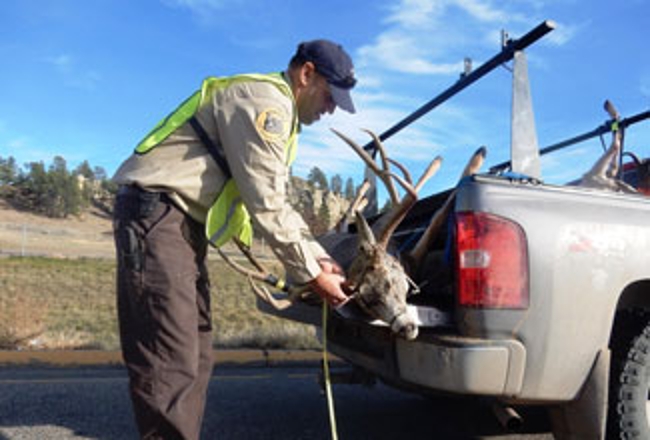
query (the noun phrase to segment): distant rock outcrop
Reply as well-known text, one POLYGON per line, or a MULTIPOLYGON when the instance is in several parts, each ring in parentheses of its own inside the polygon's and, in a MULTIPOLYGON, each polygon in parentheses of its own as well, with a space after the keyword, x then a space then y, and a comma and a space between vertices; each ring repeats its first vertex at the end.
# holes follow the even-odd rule
POLYGON ((350 201, 342 195, 327 191, 315 188, 306 181, 300 178, 293 176, 291 179, 291 184, 288 191, 289 200, 291 204, 296 210, 302 214, 312 231, 317 235, 333 228, 336 223, 342 218, 349 206, 350 201))

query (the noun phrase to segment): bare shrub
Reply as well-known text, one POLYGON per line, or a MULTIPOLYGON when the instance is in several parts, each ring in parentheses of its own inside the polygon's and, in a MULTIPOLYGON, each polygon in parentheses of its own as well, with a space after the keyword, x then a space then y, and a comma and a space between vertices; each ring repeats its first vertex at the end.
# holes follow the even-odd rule
POLYGON ((46 305, 42 304, 30 296, 10 296, 8 297, 0 298, 0 349, 14 349, 29 348, 38 337, 43 333, 45 325, 44 324, 48 309, 46 305))

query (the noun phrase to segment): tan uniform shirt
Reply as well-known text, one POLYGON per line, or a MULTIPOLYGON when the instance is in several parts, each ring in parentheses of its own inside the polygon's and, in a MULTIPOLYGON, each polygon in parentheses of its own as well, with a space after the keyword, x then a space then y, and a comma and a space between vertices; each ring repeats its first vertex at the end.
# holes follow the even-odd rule
MULTIPOLYGON (((290 279, 302 283, 312 280, 322 271, 316 259, 326 255, 324 249, 315 241, 302 217, 288 204, 287 189, 289 174, 285 146, 291 132, 295 109, 294 103, 271 83, 263 81, 239 82, 216 93, 211 102, 201 108, 196 116, 212 140, 224 153, 243 200, 254 222, 256 232, 260 233, 284 265, 290 279)), ((112 179, 119 184, 136 184, 145 189, 167 192, 178 206, 199 222, 205 223, 207 213, 227 179, 190 125, 186 123, 159 145, 144 155, 133 154, 120 167, 112 179)))

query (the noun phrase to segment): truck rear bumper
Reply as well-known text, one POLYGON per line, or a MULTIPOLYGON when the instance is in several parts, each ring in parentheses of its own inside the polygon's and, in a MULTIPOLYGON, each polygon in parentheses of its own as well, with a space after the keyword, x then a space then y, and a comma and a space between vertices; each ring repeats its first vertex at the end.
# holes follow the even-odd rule
POLYGON ((433 328, 422 328, 417 340, 409 341, 393 336, 387 326, 376 326, 366 322, 351 320, 332 314, 328 323, 328 346, 331 352, 393 383, 422 390, 448 392, 456 394, 513 397, 521 391, 524 375, 526 351, 522 343, 514 339, 494 340, 470 338, 435 332, 433 328))
POLYGON ((512 396, 517 394, 522 386, 525 361, 525 348, 519 341, 513 340, 490 341, 448 336, 438 336, 424 340, 407 341, 397 338, 395 345, 397 365, 401 379, 428 388, 456 393, 501 396, 512 396))
MULTIPOLYGON (((330 314, 328 334, 328 348, 335 354, 388 380, 433 391, 440 391, 463 394, 515 397, 522 388, 526 356, 525 346, 517 340, 490 340, 462 337, 425 331, 443 327, 449 327, 450 317, 434 308, 408 306, 422 331, 415 341, 408 341, 394 336, 386 325, 340 312, 330 314)), ((278 311, 263 303, 258 301, 258 308, 266 313, 309 324, 321 325, 322 313, 320 308, 298 303, 286 310, 278 311)))

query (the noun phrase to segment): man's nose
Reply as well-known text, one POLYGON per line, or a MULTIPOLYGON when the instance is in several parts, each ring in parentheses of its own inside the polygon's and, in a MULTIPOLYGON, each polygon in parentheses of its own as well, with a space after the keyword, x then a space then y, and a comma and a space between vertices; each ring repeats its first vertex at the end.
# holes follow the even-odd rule
POLYGON ((336 105, 334 101, 330 98, 327 103, 326 106, 326 110, 328 114, 333 114, 336 108, 336 105))

